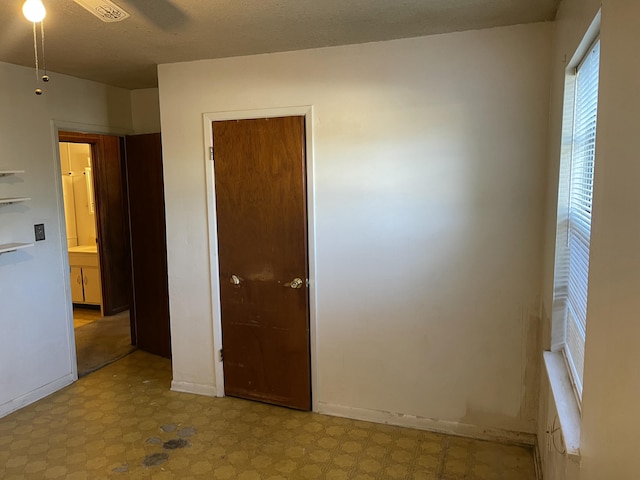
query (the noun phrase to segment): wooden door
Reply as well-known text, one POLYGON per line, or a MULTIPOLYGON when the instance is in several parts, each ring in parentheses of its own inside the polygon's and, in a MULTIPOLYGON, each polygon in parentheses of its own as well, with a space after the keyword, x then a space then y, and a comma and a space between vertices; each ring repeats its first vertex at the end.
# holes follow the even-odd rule
POLYGON ((124 176, 124 166, 120 137, 114 136, 59 131, 59 141, 65 142, 86 143, 91 145, 92 164, 96 210, 96 224, 102 291, 103 311, 104 315, 111 315, 129 309, 131 297, 131 265, 129 239, 129 223, 126 205, 126 194, 124 176))
POLYGON ((146 351, 169 358, 171 354, 167 266, 165 212, 161 139, 160 134, 126 136, 126 164, 128 191, 133 279, 133 308, 135 320, 132 325, 136 345, 146 351))
POLYGON ((214 161, 218 236, 220 289, 222 325, 225 394, 305 410, 311 409, 307 236, 305 145, 304 116, 213 122, 214 161))
POLYGON ((94 176, 97 218, 97 225, 99 244, 100 267, 103 285, 103 309, 105 315, 112 315, 130 309, 131 295, 131 267, 128 212, 126 206, 126 189, 122 145, 122 138, 115 136, 101 136, 98 145, 98 154, 94 159, 94 176))

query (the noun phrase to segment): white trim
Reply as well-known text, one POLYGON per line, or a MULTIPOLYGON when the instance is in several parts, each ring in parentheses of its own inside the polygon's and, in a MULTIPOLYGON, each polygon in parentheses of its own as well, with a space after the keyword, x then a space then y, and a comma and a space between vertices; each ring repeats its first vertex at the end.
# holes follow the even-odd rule
POLYGON ((601 26, 601 17, 602 13, 600 8, 595 16, 578 46, 573 56, 567 64, 566 74, 575 74, 575 69, 580 65, 587 54, 597 41, 599 38, 601 26))
POLYGON ((560 424, 561 431, 566 449, 567 456, 574 459, 580 459, 580 453, 581 417, 578 402, 564 357, 563 352, 554 352, 544 351, 544 361, 549 382, 560 424))
POLYGON ((70 270, 68 254, 63 192, 62 187, 62 177, 59 147, 59 134, 60 130, 83 133, 120 136, 131 134, 133 130, 88 124, 52 119, 50 125, 53 151, 56 198, 58 213, 58 231, 60 238, 60 252, 63 268, 62 277, 66 298, 65 304, 67 319, 67 330, 69 350, 68 354, 71 369, 72 381, 76 381, 78 377, 73 314, 73 307, 71 297, 70 270))
POLYGON ((212 385, 196 384, 196 383, 176 381, 171 381, 171 391, 187 393, 206 396, 213 397, 219 396, 216 391, 216 387, 212 385))
POLYGON ((73 383, 78 378, 72 373, 70 373, 54 381, 36 389, 22 396, 0 405, 0 418, 20 409, 58 391, 59 390, 73 383))
POLYGON ((222 334, 220 310, 221 306, 219 291, 218 267, 217 254, 217 219, 215 205, 215 186, 214 163, 210 158, 210 152, 213 147, 213 136, 211 123, 216 116, 204 113, 203 118, 205 177, 207 200, 207 217, 209 256, 210 298, 210 306, 213 336, 213 364, 215 376, 215 385, 214 389, 216 396, 224 397, 224 377, 223 364, 218 353, 222 348, 222 334))
POLYGON ((403 427, 477 439, 505 443, 531 446, 535 445, 535 434, 481 426, 449 421, 438 420, 430 418, 382 411, 336 405, 323 402, 319 402, 317 412, 322 414, 403 427))
POLYGON ((51 120, 51 131, 53 148, 54 170, 55 178, 56 198, 58 214, 58 231, 60 239, 60 255, 63 267, 62 278, 65 294, 65 307, 67 319, 67 331, 69 350, 68 355, 74 382, 78 379, 77 361, 74 328, 73 308, 71 296, 70 270, 68 252, 66 225, 64 207, 64 197, 63 193, 61 163, 59 147, 59 131, 68 128, 62 124, 65 123, 51 120))
POLYGON ((317 313, 315 276, 316 266, 314 176, 313 121, 313 106, 301 106, 283 107, 252 110, 212 112, 203 113, 204 155, 206 178, 210 287, 214 351, 215 390, 217 396, 224 397, 224 376, 223 365, 217 352, 222 348, 221 306, 219 297, 217 227, 215 203, 215 181, 214 163, 210 159, 210 149, 213 145, 211 122, 217 121, 280 117, 285 116, 305 116, 306 158, 307 182, 306 188, 307 196, 308 246, 310 335, 312 410, 317 411, 319 407, 314 394, 318 392, 317 351, 316 341, 317 337, 317 313))
POLYGON ((119 136, 134 135, 134 129, 115 127, 111 127, 103 125, 88 124, 54 119, 51 121, 52 127, 56 127, 56 140, 57 138, 57 134, 60 130, 80 133, 119 136))

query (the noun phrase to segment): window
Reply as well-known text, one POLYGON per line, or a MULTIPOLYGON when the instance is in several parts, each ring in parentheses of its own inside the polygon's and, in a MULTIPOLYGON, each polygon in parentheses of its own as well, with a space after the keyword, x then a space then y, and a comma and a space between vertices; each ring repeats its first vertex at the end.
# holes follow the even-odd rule
POLYGON ((559 194, 558 219, 558 233, 554 295, 554 348, 563 350, 579 399, 582 394, 584 359, 584 349, 587 325, 587 306, 589 259, 596 136, 600 45, 597 40, 588 50, 582 61, 567 77, 565 99, 564 135, 559 194))

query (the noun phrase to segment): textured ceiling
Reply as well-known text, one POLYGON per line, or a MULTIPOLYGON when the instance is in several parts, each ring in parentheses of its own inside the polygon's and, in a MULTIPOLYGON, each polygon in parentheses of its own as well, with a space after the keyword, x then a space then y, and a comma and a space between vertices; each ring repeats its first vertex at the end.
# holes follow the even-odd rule
MULTIPOLYGON (((48 70, 131 89, 157 86, 156 64, 284 51, 386 40, 541 21, 553 20, 559 0, 130 0, 113 0, 132 16, 119 23, 104 23, 71 0, 44 0, 48 13, 45 22, 46 57, 48 70)), ((0 61, 29 66, 33 65, 33 36, 31 24, 21 15, 22 0, 0 0, 0 61)))

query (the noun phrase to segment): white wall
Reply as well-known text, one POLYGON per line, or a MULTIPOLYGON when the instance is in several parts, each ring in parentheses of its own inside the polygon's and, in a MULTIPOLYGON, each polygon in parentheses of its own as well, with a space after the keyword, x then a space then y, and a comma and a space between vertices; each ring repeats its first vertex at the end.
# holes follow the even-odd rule
MULTIPOLYGON (((543 295, 545 311, 551 312, 556 199, 560 142, 564 66, 563 57, 570 59, 602 2, 599 110, 589 284, 589 296, 580 446, 580 468, 576 469, 560 455, 552 453, 545 455, 545 479, 595 480, 608 479, 636 479, 640 470, 640 459, 637 454, 637 436, 640 429, 637 407, 640 396, 640 378, 637 373, 640 362, 640 324, 636 319, 640 306, 640 253, 640 228, 638 220, 637 180, 640 176, 636 145, 638 118, 640 114, 640 64, 635 61, 640 44, 638 25, 640 21, 640 3, 634 0, 563 0, 559 11, 556 26, 556 40, 550 130, 550 160, 546 239, 544 256, 545 268, 543 295)), ((549 408, 541 410, 540 417, 549 423, 555 414, 555 405, 549 400, 549 408)), ((543 375, 543 396, 548 387, 543 375)), ((538 435, 543 438, 543 424, 538 435)))
POLYGON ((603 2, 602 11, 600 97, 595 179, 589 286, 589 294, 583 401, 583 426, 581 444, 584 480, 593 480, 605 478, 636 479, 640 470, 640 457, 637 452, 640 418, 637 414, 640 395, 640 376, 637 369, 640 364, 640 323, 637 318, 640 310, 640 232, 638 190, 637 181, 640 177, 637 143, 640 108, 640 64, 637 59, 640 43, 638 28, 640 21, 640 3, 634 0, 611 0, 603 2))
POLYGON ((139 134, 156 133, 160 132, 160 117, 158 89, 156 88, 143 89, 133 90, 130 92, 133 127, 135 134, 139 134))
POLYGON ((0 62, 0 169, 24 169, 27 173, 14 177, 0 177, 0 197, 29 196, 32 200, 23 204, 0 207, 0 243, 34 241, 33 224, 44 223, 47 238, 31 249, 0 255, 0 412, 1 416, 56 389, 73 379, 66 297, 69 286, 64 281, 64 263, 61 252, 66 249, 65 231, 59 215, 57 188, 60 183, 56 140, 52 136, 51 120, 89 125, 102 129, 109 127, 131 130, 131 111, 128 91, 53 73, 42 97, 34 95, 34 70, 0 62))
POLYGON ((219 313, 211 308, 202 113, 313 105, 315 241, 318 386, 313 393, 318 410, 463 432, 466 426, 535 432, 539 359, 538 329, 544 160, 546 155, 551 24, 537 24, 370 44, 158 66, 163 141, 174 381, 198 391, 213 392, 215 383, 212 323, 219 313))

